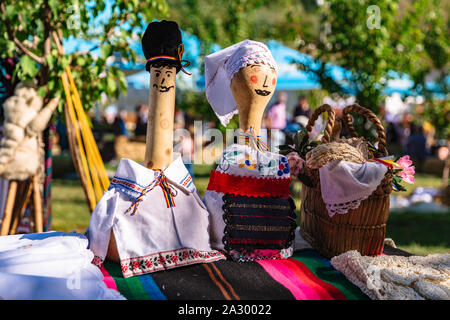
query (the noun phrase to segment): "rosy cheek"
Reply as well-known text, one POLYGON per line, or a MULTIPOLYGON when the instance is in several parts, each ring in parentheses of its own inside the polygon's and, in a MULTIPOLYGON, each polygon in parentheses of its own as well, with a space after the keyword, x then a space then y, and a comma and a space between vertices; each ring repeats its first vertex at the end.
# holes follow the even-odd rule
POLYGON ((276 78, 273 78, 272 81, 272 85, 275 85, 276 83, 276 78))
POLYGON ((251 82, 255 84, 258 82, 258 79, 256 75, 254 75, 250 77, 251 82))

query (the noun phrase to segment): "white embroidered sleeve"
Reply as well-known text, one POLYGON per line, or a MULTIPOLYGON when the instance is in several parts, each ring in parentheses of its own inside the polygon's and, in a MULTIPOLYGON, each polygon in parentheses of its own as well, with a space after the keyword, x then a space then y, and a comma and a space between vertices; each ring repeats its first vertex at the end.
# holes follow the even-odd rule
POLYGON ((110 232, 116 219, 115 218, 116 209, 120 196, 118 192, 114 189, 111 189, 104 193, 103 197, 100 200, 91 216, 89 227, 86 233, 89 240, 89 248, 94 254, 94 263, 98 265, 102 264, 106 256, 110 238, 110 232))

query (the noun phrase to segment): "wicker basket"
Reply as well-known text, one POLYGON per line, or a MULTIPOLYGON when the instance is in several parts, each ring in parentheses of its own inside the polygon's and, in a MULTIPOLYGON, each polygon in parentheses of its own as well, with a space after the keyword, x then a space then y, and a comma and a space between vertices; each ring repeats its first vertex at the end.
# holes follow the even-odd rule
MULTIPOLYGON (((301 192, 301 198, 300 233, 323 257, 330 258, 350 250, 357 250, 363 255, 378 255, 382 253, 383 249, 390 203, 389 196, 392 190, 392 171, 388 170, 384 178, 378 187, 367 199, 362 201, 357 209, 351 210, 345 214, 336 214, 331 218, 322 199, 320 184, 319 170, 309 170, 307 174, 312 182, 310 186, 303 184, 301 192)), ((355 104, 344 108, 342 120, 353 138, 357 136, 350 113, 354 112, 362 115, 371 121, 375 128, 378 136, 378 153, 373 156, 387 156, 385 131, 379 119, 369 110, 355 104)), ((322 143, 329 143, 335 119, 335 113, 329 105, 322 105, 311 116, 307 126, 307 131, 309 135, 320 113, 328 112, 328 120, 324 132, 322 143)))

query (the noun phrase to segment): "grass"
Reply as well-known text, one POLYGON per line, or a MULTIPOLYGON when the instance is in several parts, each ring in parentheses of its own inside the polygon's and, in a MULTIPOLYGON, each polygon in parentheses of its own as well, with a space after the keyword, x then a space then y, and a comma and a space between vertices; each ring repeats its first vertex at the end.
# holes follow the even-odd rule
MULTIPOLYGON (((418 255, 426 255, 432 253, 450 253, 450 214, 426 213, 415 213, 406 211, 391 213, 387 225, 387 237, 393 239, 399 248, 418 255)), ((90 215, 82 188, 78 180, 61 180, 55 179, 52 185, 52 206, 53 210, 52 223, 52 230, 67 232, 75 231, 83 234, 89 225, 90 215)), ((431 175, 417 174, 415 185, 409 187, 408 191, 399 195, 408 197, 418 186, 429 187, 440 187, 441 181, 439 177, 431 175)), ((195 184, 202 197, 209 181, 210 166, 196 166, 194 170, 195 184)), ((298 181, 291 185, 292 193, 299 213, 300 203, 300 192, 301 186, 298 181)))
POLYGON ((86 201, 85 195, 79 180, 52 180, 52 193, 51 197, 52 209, 52 220, 51 229, 57 231, 70 232, 75 231, 80 233, 84 233, 89 225, 90 213, 86 201))

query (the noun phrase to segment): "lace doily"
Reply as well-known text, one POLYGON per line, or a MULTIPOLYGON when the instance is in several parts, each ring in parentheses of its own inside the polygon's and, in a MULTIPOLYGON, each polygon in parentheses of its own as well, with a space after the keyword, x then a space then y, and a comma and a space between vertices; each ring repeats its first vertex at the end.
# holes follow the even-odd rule
POLYGON ((361 256, 359 252, 352 250, 332 258, 331 263, 333 267, 344 274, 348 280, 357 286, 372 299, 381 300, 450 300, 450 254, 431 254, 425 257, 419 256, 412 256, 408 257, 398 256, 361 256))

